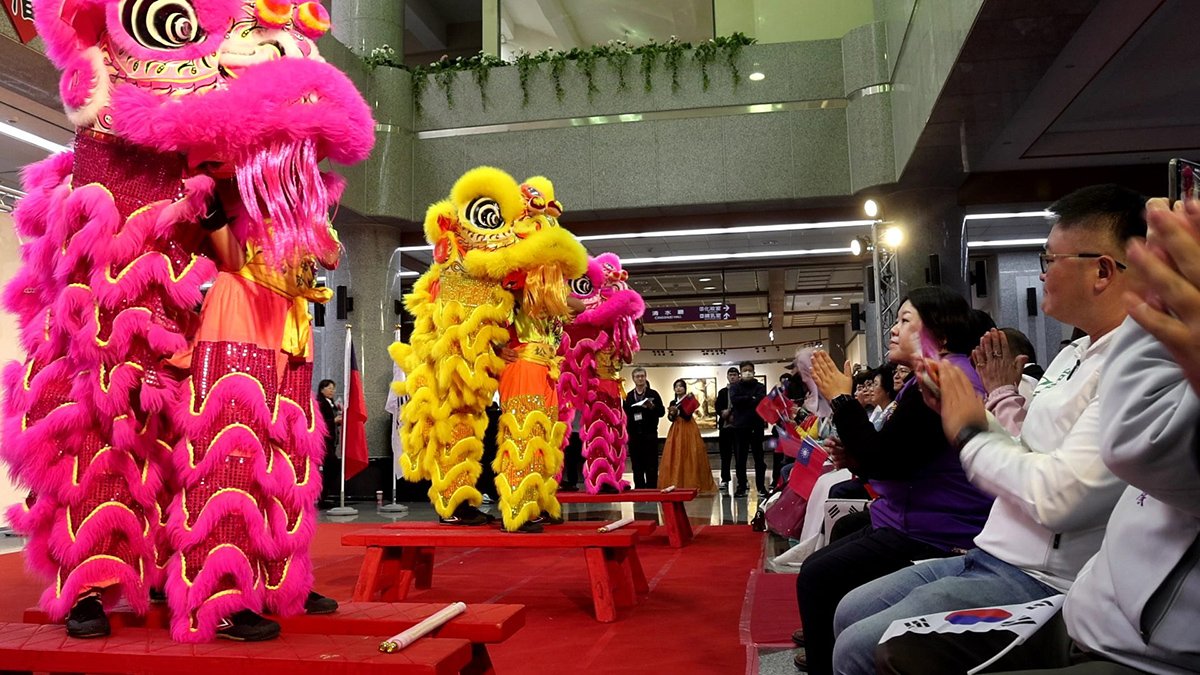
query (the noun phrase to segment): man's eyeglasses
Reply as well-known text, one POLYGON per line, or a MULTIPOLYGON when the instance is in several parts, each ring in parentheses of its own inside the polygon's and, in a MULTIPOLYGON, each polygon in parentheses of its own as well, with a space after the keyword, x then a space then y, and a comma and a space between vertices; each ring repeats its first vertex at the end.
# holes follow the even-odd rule
MULTIPOLYGON (((1039 256, 1041 272, 1046 274, 1051 263, 1060 259, 1072 258, 1091 259, 1097 259, 1105 257, 1110 257, 1105 254, 1095 253, 1079 253, 1075 254, 1042 252, 1039 256)), ((1119 270, 1126 270, 1127 266, 1119 261, 1113 260, 1119 270)))

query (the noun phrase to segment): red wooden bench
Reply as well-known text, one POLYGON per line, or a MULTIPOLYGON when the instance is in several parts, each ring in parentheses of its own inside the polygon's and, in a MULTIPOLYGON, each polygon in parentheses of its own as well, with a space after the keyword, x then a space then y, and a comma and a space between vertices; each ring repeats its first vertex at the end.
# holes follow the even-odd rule
POLYGON ((698 493, 698 489, 678 489, 666 493, 656 489, 636 489, 618 493, 589 494, 585 492, 560 492, 555 495, 561 504, 584 504, 642 502, 659 502, 663 510, 663 518, 671 547, 680 548, 692 539, 693 532, 684 507, 684 503, 694 500, 698 493))
POLYGON ((413 584, 419 589, 431 588, 434 554, 437 547, 466 548, 583 548, 588 569, 597 621, 615 622, 617 608, 635 605, 638 593, 647 593, 649 588, 636 551, 638 531, 625 528, 602 534, 593 527, 552 526, 540 534, 515 534, 488 528, 442 526, 431 523, 429 527, 364 530, 344 535, 341 543, 346 546, 364 546, 366 551, 353 595, 353 601, 369 601, 380 595, 384 601, 403 601, 413 584))
POLYGON ((236 643, 221 641, 205 644, 185 644, 172 641, 166 631, 142 628, 126 628, 108 637, 85 640, 69 638, 62 626, 0 622, 0 667, 8 671, 71 672, 98 675, 208 675, 218 672, 224 675, 256 675, 285 672, 289 675, 455 675, 471 661, 471 645, 467 640, 446 638, 423 638, 404 650, 390 654, 379 652, 380 637, 311 634, 305 635, 282 635, 274 640, 257 643, 236 643))
MULTIPOLYGON (((379 641, 412 626, 443 608, 445 603, 385 603, 351 602, 341 604, 336 613, 325 615, 301 615, 290 617, 270 617, 280 623, 283 634, 302 635, 320 634, 329 635, 375 636, 379 641)), ((462 639, 472 642, 471 662, 461 671, 464 675, 480 675, 494 672, 487 645, 503 642, 525 625, 525 607, 518 604, 470 604, 466 610, 433 633, 432 637, 462 639)), ((127 606, 119 606, 106 612, 115 634, 129 628, 167 629, 169 622, 169 612, 165 604, 152 604, 148 613, 139 617, 127 606)), ((23 621, 28 624, 46 624, 51 622, 45 612, 36 607, 25 610, 23 621)))

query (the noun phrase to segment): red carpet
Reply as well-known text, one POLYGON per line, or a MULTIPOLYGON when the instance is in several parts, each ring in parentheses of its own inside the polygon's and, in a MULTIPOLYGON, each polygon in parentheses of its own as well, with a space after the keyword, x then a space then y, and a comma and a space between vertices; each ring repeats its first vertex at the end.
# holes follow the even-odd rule
POLYGON ((748 614, 750 618, 750 642, 757 647, 771 646, 786 647, 794 647, 791 636, 800 625, 800 618, 796 598, 796 584, 797 574, 782 574, 766 573, 760 570, 751 575, 747 592, 748 600, 751 604, 748 614))
MULTIPOLYGON (((596 623, 582 551, 452 549, 438 550, 432 589, 411 593, 410 601, 517 603, 527 605, 527 625, 512 638, 490 650, 499 675, 557 672, 586 672, 590 675, 682 672, 724 674, 747 672, 748 652, 749 631, 742 632, 748 579, 762 556, 762 535, 744 526, 698 527, 696 539, 684 549, 669 548, 664 537, 651 536, 638 550, 651 590, 635 607, 621 610, 617 623, 596 623)), ((340 547, 341 534, 370 526, 357 524, 321 524, 313 548, 319 591, 338 599, 348 599, 357 575, 362 553, 340 547)), ((20 621, 22 610, 36 603, 42 587, 25 573, 20 554, 0 555, 0 577, 6 580, 0 602, 0 621, 20 621)))

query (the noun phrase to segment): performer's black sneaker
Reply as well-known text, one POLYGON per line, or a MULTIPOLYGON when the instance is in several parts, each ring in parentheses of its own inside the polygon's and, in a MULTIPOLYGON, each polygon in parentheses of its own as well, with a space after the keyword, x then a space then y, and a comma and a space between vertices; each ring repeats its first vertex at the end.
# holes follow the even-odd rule
POLYGON ((322 595, 311 590, 305 602, 305 612, 309 615, 319 615, 330 614, 336 612, 339 606, 337 601, 331 598, 322 595))
POLYGON ((67 636, 83 639, 103 637, 110 635, 110 625, 104 611, 99 593, 93 593, 78 600, 69 613, 66 623, 67 636))
POLYGON ((562 517, 553 517, 544 512, 530 521, 542 525, 562 525, 565 521, 562 517))
POLYGON ((599 494, 618 494, 622 491, 618 487, 612 484, 608 483, 603 483, 600 487, 598 491, 599 494))
POLYGON ((279 636, 281 626, 276 622, 265 618, 250 610, 243 610, 221 620, 216 633, 217 637, 234 641, 253 642, 270 640, 279 636))
POLYGON ((544 529, 540 523, 530 520, 521 525, 515 530, 511 530, 512 533, 542 533, 544 529))
POLYGON ((493 521, 494 517, 484 513, 476 507, 464 502, 457 507, 452 515, 448 518, 439 517, 439 523, 446 525, 463 526, 479 526, 486 525, 493 521))

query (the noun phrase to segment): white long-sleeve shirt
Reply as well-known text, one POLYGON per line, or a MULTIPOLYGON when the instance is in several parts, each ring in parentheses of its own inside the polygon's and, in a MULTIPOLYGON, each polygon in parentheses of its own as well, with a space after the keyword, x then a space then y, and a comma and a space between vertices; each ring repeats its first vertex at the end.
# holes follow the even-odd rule
POLYGON ((990 433, 976 435, 961 451, 961 461, 969 479, 981 489, 997 497, 984 528, 974 541, 979 548, 1017 567, 1056 590, 1067 591, 1082 565, 1099 549, 1108 517, 1125 486, 1103 463, 1100 456, 1100 407, 1098 388, 1101 372, 1110 356, 1111 332, 1093 343, 1086 336, 1063 349, 1047 369, 1028 404, 1019 439, 1011 437, 993 417, 990 433))

